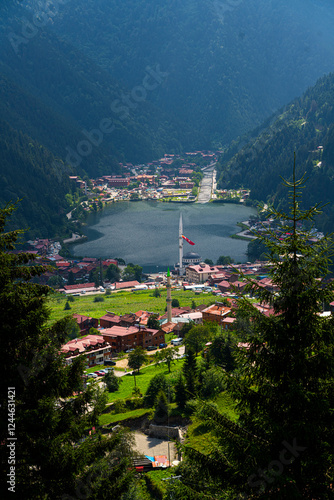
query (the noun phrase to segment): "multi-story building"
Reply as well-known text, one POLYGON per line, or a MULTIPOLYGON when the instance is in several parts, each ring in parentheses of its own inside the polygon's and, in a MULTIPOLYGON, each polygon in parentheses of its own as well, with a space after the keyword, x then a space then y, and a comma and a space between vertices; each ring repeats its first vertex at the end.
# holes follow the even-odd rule
POLYGON ((102 364, 111 358, 111 347, 108 341, 104 340, 103 336, 97 335, 88 335, 82 339, 78 338, 70 341, 61 347, 61 351, 65 357, 66 364, 70 364, 78 356, 83 354, 86 358, 86 364, 88 368, 97 365, 102 364))
POLYGON ((165 334, 162 330, 152 329, 140 326, 132 326, 128 327, 116 326, 102 330, 101 329, 101 334, 106 342, 110 344, 113 352, 119 352, 128 350, 140 346, 144 348, 154 346, 158 347, 160 343, 165 343, 165 334))
POLYGON ((211 266, 205 263, 201 263, 197 265, 189 265, 186 269, 186 278, 189 282, 198 283, 203 283, 207 281, 211 276, 219 273, 220 269, 215 266, 211 266))

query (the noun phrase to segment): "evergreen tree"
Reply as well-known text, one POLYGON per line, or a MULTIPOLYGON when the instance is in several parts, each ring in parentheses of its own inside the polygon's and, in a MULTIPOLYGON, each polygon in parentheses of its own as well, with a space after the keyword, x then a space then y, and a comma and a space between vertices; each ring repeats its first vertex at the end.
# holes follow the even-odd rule
POLYGON ((165 375, 161 373, 154 376, 150 381, 143 400, 143 405, 146 407, 153 407, 157 396, 160 390, 164 391, 166 393, 170 392, 169 384, 165 375))
POLYGON ((155 401, 154 410, 154 420, 156 424, 161 424, 159 425, 165 424, 168 418, 169 410, 168 404, 168 400, 165 392, 161 389, 158 393, 155 401))
POLYGON ((114 264, 110 264, 107 269, 106 272, 106 277, 111 283, 118 282, 120 278, 121 272, 119 268, 114 264))
POLYGON ((185 360, 182 370, 186 381, 187 399, 192 399, 196 397, 197 391, 197 365, 194 351, 190 348, 187 347, 186 353, 185 360))
POLYGON ((149 316, 147 323, 147 327, 151 329, 155 329, 159 330, 160 328, 160 324, 158 320, 159 315, 157 314, 153 314, 149 316))
POLYGON ((70 310, 71 308, 71 307, 68 300, 67 300, 64 307, 64 310, 70 310))
POLYGON ((120 384, 121 382, 122 384, 123 380, 121 377, 117 377, 113 371, 110 371, 105 375, 104 380, 105 383, 109 392, 114 392, 118 391, 120 384))
POLYGON ((228 372, 234 370, 235 364, 233 354, 233 344, 230 333, 227 334, 223 333, 219 334, 214 338, 210 347, 210 355, 213 359, 215 364, 220 366, 228 372))
POLYGON ((185 379, 183 375, 181 374, 180 374, 176 381, 175 386, 175 402, 177 403, 177 407, 182 411, 185 407, 187 399, 187 395, 185 379))
POLYGON ((77 492, 84 490, 85 498, 106 498, 106 491, 113 492, 113 498, 117 498, 127 489, 132 477, 131 462, 131 440, 124 432, 116 433, 110 437, 102 437, 98 432, 90 437, 88 431, 98 424, 98 417, 105 406, 106 396, 97 388, 83 389, 83 372, 86 360, 78 356, 70 365, 66 365, 63 357, 59 352, 68 334, 67 318, 50 327, 45 326, 49 313, 46 301, 50 288, 30 282, 32 278, 40 275, 46 270, 41 266, 36 265, 35 258, 32 254, 12 252, 22 231, 4 232, 7 220, 15 208, 8 204, 0 213, 0 267, 1 367, 6 376, 0 378, 0 442, 5 445, 0 446, 2 493, 15 491, 15 497, 30 500, 44 500, 77 497, 77 492), (15 474, 14 484, 6 483, 12 470, 15 474), (15 462, 9 463, 10 453, 15 454, 15 462), (9 487, 15 488, 8 492, 9 487))
POLYGON ((74 285, 75 282, 74 277, 73 271, 69 271, 68 278, 67 286, 68 285, 74 285))
POLYGON ((270 274, 280 293, 272 293, 250 282, 249 289, 255 289, 261 301, 271 304, 274 313, 269 316, 264 315, 245 298, 238 305, 249 319, 248 349, 241 349, 238 355, 238 376, 231 377, 231 393, 237 404, 238 419, 237 423, 208 405, 205 410, 205 421, 211 426, 218 443, 214 450, 206 455, 188 448, 183 469, 181 491, 186 486, 182 498, 194 498, 191 483, 194 477, 201 477, 196 489, 215 498, 333 499, 334 398, 333 394, 334 358, 334 319, 321 316, 322 305, 333 301, 333 284, 326 279, 332 246, 329 238, 325 237, 315 243, 310 241, 310 234, 302 227, 319 213, 319 205, 303 211, 299 205, 304 179, 295 180, 295 169, 292 182, 283 181, 289 189, 290 207, 288 214, 269 208, 269 217, 285 221, 281 233, 269 232, 259 237, 266 242, 272 266, 270 274))

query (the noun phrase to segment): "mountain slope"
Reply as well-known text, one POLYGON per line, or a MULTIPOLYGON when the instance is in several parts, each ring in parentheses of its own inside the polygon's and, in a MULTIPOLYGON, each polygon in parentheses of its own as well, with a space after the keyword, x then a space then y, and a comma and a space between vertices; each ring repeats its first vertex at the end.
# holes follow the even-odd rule
MULTIPOLYGON (((23 28, 12 12, 7 16, 7 23, 2 19, 3 24, 0 36, 0 72, 9 82, 9 87, 14 86, 24 90, 24 113, 30 106, 30 115, 34 114, 36 102, 43 110, 42 115, 26 116, 28 122, 34 122, 36 139, 48 145, 54 154, 58 155, 63 160, 72 159, 72 166, 78 165, 92 175, 104 172, 117 171, 117 161, 148 161, 163 154, 166 149, 179 151, 181 147, 180 141, 192 137, 192 133, 185 131, 182 137, 178 136, 175 125, 167 119, 167 115, 136 94, 137 102, 132 100, 130 107, 118 102, 121 97, 127 98, 132 92, 69 43, 60 39, 45 26, 24 42, 19 41, 15 43, 14 35, 20 34, 23 28), (101 120, 112 120, 112 132, 104 133, 101 141, 95 141, 90 154, 78 154, 78 146, 83 141, 87 141, 87 136, 92 130, 101 129, 101 120), (75 151, 79 159, 69 155, 69 151, 75 151), (45 112, 47 108, 50 116, 48 121, 45 112), (53 120, 57 123, 53 129, 53 120)), ((7 92, 1 99, 7 103, 9 109, 17 107, 16 97, 7 92)), ((19 121, 12 120, 11 125, 16 128, 21 128, 19 121)), ((144 79, 147 72, 145 68, 139 78, 144 79)), ((153 87, 154 78, 150 78, 149 83, 153 87)))
POLYGON ((0 155, 1 159, 0 180, 0 206, 3 207, 6 203, 21 200, 18 204, 18 209, 14 213, 10 221, 9 229, 30 228, 25 237, 32 238, 36 236, 43 237, 53 237, 66 229, 67 223, 66 213, 69 209, 65 196, 73 189, 69 179, 70 170, 65 167, 61 170, 54 167, 54 157, 47 149, 26 135, 13 129, 5 121, 0 121, 0 155))
POLYGON ((334 20, 334 4, 327 0, 251 0, 189 0, 165 2, 161 0, 71 0, 54 20, 53 29, 90 57, 112 75, 131 87, 138 85, 138 75, 142 74, 146 66, 160 64, 163 71, 168 72, 168 79, 147 98, 172 116, 176 116, 217 143, 226 144, 248 130, 252 129, 279 108, 304 91, 325 73, 333 70, 334 40, 332 27, 334 20))
POLYGON ((297 175, 301 176, 305 173, 308 178, 303 199, 305 206, 316 203, 329 203, 324 209, 324 213, 317 222, 323 230, 330 231, 334 229, 334 210, 333 206, 334 192, 334 74, 329 74, 318 81, 316 85, 307 90, 301 98, 296 99, 279 114, 273 118, 271 123, 258 134, 253 133, 253 138, 236 153, 232 155, 245 140, 236 143, 225 153, 220 162, 220 168, 219 187, 234 187, 242 185, 251 189, 251 199, 273 202, 278 206, 287 204, 285 192, 281 182, 281 176, 290 179, 292 172, 294 150, 296 152, 297 166, 297 175))

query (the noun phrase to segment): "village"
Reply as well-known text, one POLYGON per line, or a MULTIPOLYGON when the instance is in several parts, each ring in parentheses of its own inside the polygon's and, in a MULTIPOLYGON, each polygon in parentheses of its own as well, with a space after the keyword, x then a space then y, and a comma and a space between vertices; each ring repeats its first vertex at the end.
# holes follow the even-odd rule
MULTIPOLYGON (((84 180, 77 176, 69 176, 87 199, 81 204, 85 212, 100 210, 105 204, 121 201, 130 201, 149 200, 166 202, 191 203, 196 202, 201 188, 201 182, 205 174, 210 180, 210 189, 208 201, 220 201, 242 203, 249 197, 250 191, 246 189, 234 190, 217 190, 215 166, 221 152, 201 151, 181 155, 173 154, 165 154, 163 158, 146 164, 136 165, 129 163, 119 163, 121 173, 117 175, 104 175, 95 179, 84 180)), ((68 219, 72 218, 72 211, 68 215, 68 219)))

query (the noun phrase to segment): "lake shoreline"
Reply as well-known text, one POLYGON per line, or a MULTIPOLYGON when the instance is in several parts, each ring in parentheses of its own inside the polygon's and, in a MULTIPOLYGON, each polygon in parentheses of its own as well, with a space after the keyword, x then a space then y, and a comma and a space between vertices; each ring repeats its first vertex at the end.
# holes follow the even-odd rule
POLYGON ((130 202, 116 203, 111 204, 101 212, 90 214, 82 230, 87 239, 83 243, 71 245, 71 253, 73 257, 80 256, 103 258, 122 258, 128 263, 138 264, 152 272, 157 270, 164 271, 169 267, 173 268, 178 259, 178 247, 179 217, 182 212, 184 234, 196 243, 192 248, 184 242, 184 254, 191 251, 199 254, 202 260, 209 259, 215 261, 222 255, 229 255, 237 262, 244 262, 248 259, 246 253, 248 241, 234 240, 231 236, 239 231, 238 222, 247 220, 249 216, 255 213, 256 209, 240 204, 201 204, 159 203, 152 201, 139 201, 134 204, 130 202))

